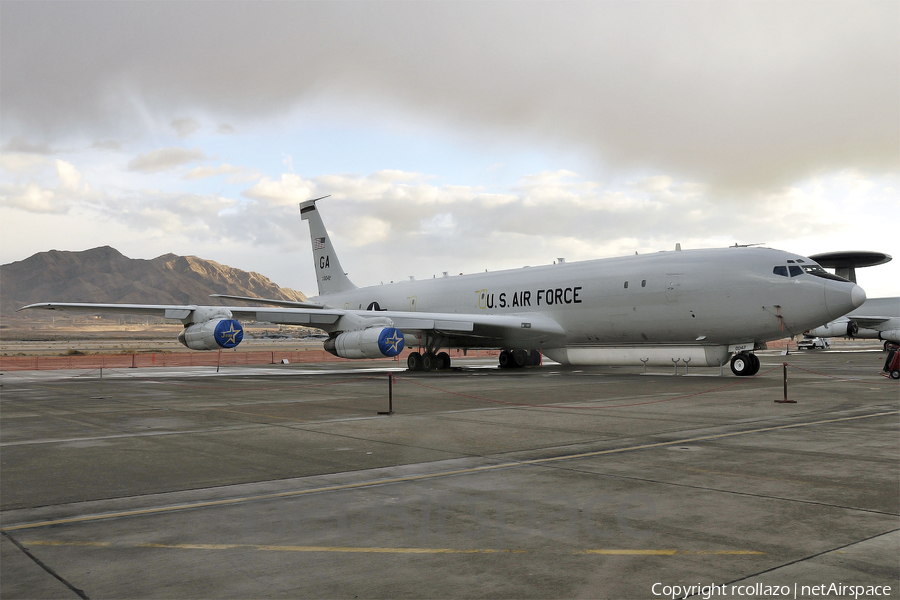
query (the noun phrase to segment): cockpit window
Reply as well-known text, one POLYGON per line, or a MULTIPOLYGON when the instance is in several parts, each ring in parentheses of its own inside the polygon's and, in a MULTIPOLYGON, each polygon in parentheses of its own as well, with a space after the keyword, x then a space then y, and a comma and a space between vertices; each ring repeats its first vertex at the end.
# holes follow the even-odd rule
POLYGON ((773 273, 781 276, 788 277, 788 272, 787 267, 783 266, 775 266, 773 269, 773 273))
POLYGON ((787 262, 789 263, 793 263, 796 262, 792 259, 788 259, 787 262))
POLYGON ((790 265, 789 268, 791 278, 792 277, 798 276, 804 273, 800 266, 793 265, 790 265))
POLYGON ((825 271, 822 267, 816 264, 812 264, 810 265, 804 265, 803 270, 808 274, 827 279, 845 282, 849 282, 849 280, 825 271))

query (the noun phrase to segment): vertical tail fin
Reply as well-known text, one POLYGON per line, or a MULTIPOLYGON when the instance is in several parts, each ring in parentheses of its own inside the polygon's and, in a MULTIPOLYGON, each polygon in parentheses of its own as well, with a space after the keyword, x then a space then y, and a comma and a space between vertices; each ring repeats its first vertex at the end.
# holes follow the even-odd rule
POLYGON ((301 218, 309 222, 310 233, 314 260, 314 267, 316 271, 319 297, 356 289, 343 270, 333 247, 315 203, 324 198, 318 198, 300 203, 301 218))

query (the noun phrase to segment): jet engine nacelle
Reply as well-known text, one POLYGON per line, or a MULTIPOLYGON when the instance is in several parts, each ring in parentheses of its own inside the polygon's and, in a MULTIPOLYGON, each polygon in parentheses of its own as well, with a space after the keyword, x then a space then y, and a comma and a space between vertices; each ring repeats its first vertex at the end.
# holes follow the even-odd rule
POLYGON ((220 348, 232 348, 238 345, 243 337, 243 329, 239 322, 233 319, 221 318, 187 326, 178 336, 178 341, 192 350, 216 350, 220 348))
POLYGON ((896 343, 900 343, 900 329, 894 329, 892 330, 884 330, 880 332, 880 339, 896 343))
POLYGON ((808 331, 807 334, 812 337, 821 337, 825 338, 838 337, 852 337, 856 336, 859 330, 858 322, 852 320, 847 321, 840 321, 832 322, 820 327, 808 331))
POLYGON ((400 330, 393 327, 379 327, 375 326, 364 330, 344 332, 325 341, 323 349, 336 356, 352 359, 365 359, 391 357, 397 356, 404 349, 404 335, 400 330))

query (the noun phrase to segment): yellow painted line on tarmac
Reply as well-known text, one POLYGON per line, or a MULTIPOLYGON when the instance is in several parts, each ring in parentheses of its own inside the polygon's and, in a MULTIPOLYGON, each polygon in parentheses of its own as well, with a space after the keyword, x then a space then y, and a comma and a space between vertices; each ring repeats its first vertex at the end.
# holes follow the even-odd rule
MULTIPOLYGON (((23 540, 19 543, 25 546, 63 546, 121 548, 140 548, 214 551, 219 550, 247 549, 259 551, 278 552, 331 553, 382 553, 405 554, 527 554, 529 550, 509 549, 470 549, 436 548, 382 547, 342 547, 320 546, 270 545, 242 544, 168 544, 158 543, 118 544, 106 542, 55 541, 33 540, 23 540)), ((715 550, 711 551, 667 549, 585 549, 572 551, 569 553, 582 555, 651 556, 698 555, 766 555, 762 552, 745 550, 715 550)))
POLYGON ((766 553, 757 551, 737 550, 726 550, 706 551, 667 549, 587 549, 573 552, 577 554, 621 555, 660 555, 664 556, 681 555, 765 555, 766 553))
POLYGON ((660 549, 656 550, 650 549, 586 549, 575 553, 582 554, 607 555, 656 555, 671 556, 676 554, 680 551, 673 549, 660 549))
POLYGON ((108 547, 112 544, 108 542, 95 542, 73 541, 31 541, 27 544, 42 546, 70 546, 93 547, 108 547))
POLYGON ((168 544, 146 543, 144 544, 138 544, 133 547, 150 548, 169 548, 186 549, 209 550, 225 550, 243 547, 248 545, 234 544, 168 544))
POLYGON ((24 540, 19 543, 25 546, 60 546, 122 548, 178 549, 189 550, 221 550, 244 549, 275 552, 321 552, 344 553, 387 553, 410 554, 473 554, 480 553, 484 554, 505 553, 527 553, 527 550, 503 549, 459 549, 447 548, 361 547, 302 546, 286 545, 224 544, 170 544, 156 543, 122 544, 106 542, 24 540))
POLYGON ((458 475, 473 474, 517 467, 548 464, 558 462, 669 446, 767 432, 850 421, 900 414, 900 409, 880 413, 761 428, 737 432, 718 434, 605 450, 538 459, 534 459, 424 474, 353 483, 227 499, 182 504, 169 506, 72 517, 11 526, 0 528, 2 532, 78 523, 82 523, 115 518, 135 517, 193 509, 233 505, 256 501, 294 497, 312 494, 366 488, 397 483, 404 483, 458 475))

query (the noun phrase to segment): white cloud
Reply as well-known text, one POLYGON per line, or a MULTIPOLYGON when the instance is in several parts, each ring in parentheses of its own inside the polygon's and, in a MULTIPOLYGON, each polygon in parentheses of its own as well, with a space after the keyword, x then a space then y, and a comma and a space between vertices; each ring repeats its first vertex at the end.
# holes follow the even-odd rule
MULTIPOLYGON (((819 171, 855 167, 871 172, 896 169, 900 143, 900 81, 894 76, 900 68, 900 6, 895 2, 840 1, 823 3, 701 2, 557 3, 307 3, 156 5, 137 3, 63 3, 49 14, 40 3, 16 3, 3 7, 3 130, 18 136, 44 130, 54 137, 81 130, 133 129, 148 121, 169 123, 174 116, 202 111, 214 119, 249 123, 278 118, 295 107, 325 98, 344 114, 363 113, 371 124, 380 121, 379 105, 405 112, 405 128, 421 123, 440 124, 474 140, 517 139, 544 146, 574 147, 620 170, 637 167, 734 189, 776 188, 819 171), (141 22, 123 39, 116 23, 141 22), (297 22, 310 24, 306 35, 295 35, 297 22), (240 22, 241 36, 234 35, 233 24, 240 22)), ((177 117, 179 134, 196 131, 196 119, 177 117)))
POLYGON ((30 212, 41 213, 65 213, 68 209, 68 205, 63 201, 51 190, 42 189, 37 183, 32 182, 20 188, 9 186, 0 187, 0 197, 3 205, 16 208, 30 212))
POLYGON ((214 195, 179 194, 155 194, 151 192, 132 198, 118 200, 118 218, 135 231, 147 231, 199 240, 222 240, 227 237, 227 229, 219 217, 222 212, 236 206, 236 200, 214 195))
POLYGON ((67 189, 67 190, 76 192, 80 191, 80 187, 82 176, 73 165, 63 160, 58 159, 54 162, 56 163, 56 168, 62 187, 67 189))
POLYGON ((49 161, 46 157, 38 155, 25 153, 15 153, 5 152, 0 154, 0 168, 13 173, 23 173, 47 165, 49 161))
MULTIPOLYGON (((764 194, 753 202, 721 201, 697 184, 657 179, 614 182, 602 185, 572 173, 541 173, 526 177, 508 190, 489 193, 467 186, 434 184, 423 174, 380 172, 363 175, 334 174, 307 180, 294 173, 260 181, 244 193, 248 201, 215 194, 189 194, 136 189, 93 192, 73 164, 60 160, 44 188, 34 182, 0 187, 4 209, 47 215, 60 214, 91 216, 130 231, 133 239, 186 251, 224 262, 224 256, 259 256, 265 264, 244 266, 274 276, 284 274, 279 282, 313 293, 315 283, 302 260, 309 252, 308 234, 298 215, 297 203, 307 198, 339 192, 349 196, 320 201, 321 210, 345 269, 359 285, 401 279, 411 274, 427 278, 442 271, 469 272, 545 264, 562 255, 570 261, 671 249, 679 241, 684 249, 758 242, 806 254, 837 249, 892 250, 883 246, 884 237, 872 238, 868 216, 881 215, 885 222, 900 217, 896 178, 873 179, 854 172, 843 172, 764 194), (844 215, 846 195, 852 194, 856 213, 844 215), (538 187, 542 202, 531 202, 538 187)), ((85 230, 83 248, 101 245, 107 237, 100 230, 85 230)), ((67 230, 64 236, 49 229, 37 231, 54 247, 54 239, 72 239, 76 232, 67 230)))
POLYGON ((391 224, 385 220, 370 216, 351 217, 347 222, 345 229, 353 232, 353 234, 348 236, 342 236, 341 240, 346 240, 352 247, 361 247, 373 244, 379 244, 389 239, 391 231, 391 224))
POLYGON ((155 173, 171 169, 181 165, 206 159, 205 154, 197 147, 190 149, 179 147, 168 147, 138 155, 128 163, 129 170, 147 173, 155 173))
POLYGON ((381 170, 365 176, 357 174, 333 174, 316 176, 313 180, 322 194, 330 194, 336 199, 358 202, 384 201, 385 199, 402 200, 416 204, 425 204, 446 199, 436 187, 423 183, 428 177, 422 174, 397 170, 381 170))
POLYGON ((170 125, 176 132, 178 136, 183 138, 187 137, 201 129, 201 124, 196 119, 187 117, 173 119, 170 125))
POLYGON ((105 139, 101 140, 95 140, 90 147, 99 149, 115 151, 121 151, 123 148, 123 144, 121 141, 112 139, 105 139))
POLYGON ((27 153, 36 154, 52 154, 53 151, 47 143, 33 143, 20 136, 15 136, 9 140, 5 145, 4 143, 2 150, 5 152, 27 153))
POLYGON ((204 179, 225 174, 234 174, 241 173, 244 169, 224 163, 218 167, 205 166, 196 167, 185 174, 184 179, 192 180, 197 179, 204 179))
POLYGON ((266 177, 243 193, 246 197, 259 200, 264 200, 277 205, 285 205, 296 204, 314 197, 316 184, 310 181, 304 180, 300 175, 292 174, 283 174, 277 181, 266 177))

